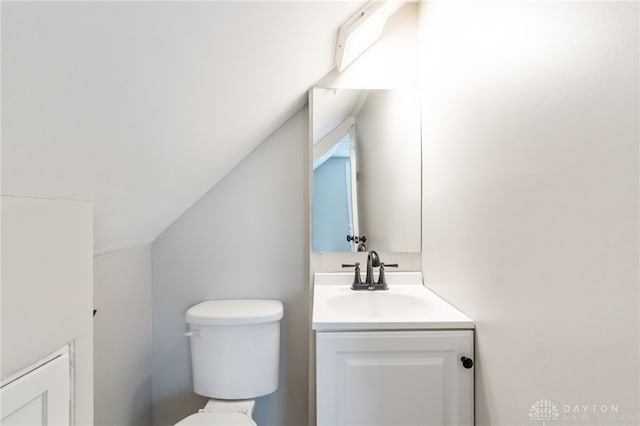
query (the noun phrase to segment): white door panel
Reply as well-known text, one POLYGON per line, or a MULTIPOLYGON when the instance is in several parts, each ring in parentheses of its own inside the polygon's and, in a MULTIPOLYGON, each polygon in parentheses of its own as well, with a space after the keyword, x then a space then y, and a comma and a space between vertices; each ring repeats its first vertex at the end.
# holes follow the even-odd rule
POLYGON ((8 383, 0 389, 0 424, 4 426, 69 425, 70 415, 70 380, 69 355, 64 353, 8 383))

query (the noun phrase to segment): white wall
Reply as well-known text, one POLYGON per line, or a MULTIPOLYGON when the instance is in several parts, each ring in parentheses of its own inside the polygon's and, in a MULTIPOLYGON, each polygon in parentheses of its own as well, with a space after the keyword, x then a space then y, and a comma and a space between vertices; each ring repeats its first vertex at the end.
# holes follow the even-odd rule
POLYGON ((529 409, 540 398, 556 403, 560 416, 553 424, 638 424, 639 395, 638 202, 638 102, 638 3, 587 2, 469 2, 429 2, 421 4, 420 21, 422 47, 424 176, 423 267, 428 285, 477 321, 476 372, 476 425, 530 424, 529 409), (617 407, 617 418, 604 418, 600 407, 617 407), (579 404, 577 418, 565 418, 566 405, 572 413, 579 404), (581 405, 590 404, 586 414, 581 405))
POLYGON ((100 255, 94 257, 94 307, 98 311, 94 319, 94 424, 99 425, 140 426, 151 425, 152 410, 151 405, 151 337, 152 333, 151 288, 151 249, 149 244, 100 255))
POLYGON ((187 338, 182 335, 187 329, 183 315, 190 306, 207 299, 244 298, 269 298, 283 300, 284 316, 281 326, 281 364, 279 389, 276 393, 258 399, 255 416, 259 425, 304 425, 307 421, 307 385, 309 314, 306 257, 308 220, 305 159, 308 154, 308 117, 306 109, 294 115, 156 240, 152 245, 153 281, 153 421, 156 426, 172 424, 203 407, 207 399, 193 394, 187 338))
POLYGON ((367 245, 373 248, 382 247, 393 252, 421 252, 420 226, 421 222, 421 197, 420 122, 421 118, 419 92, 415 90, 373 91, 369 92, 367 99, 357 118, 356 127, 358 148, 358 198, 360 225, 360 234, 368 236, 367 245))
POLYGON ((3 194, 95 200, 95 248, 100 253, 150 242, 281 124, 305 105, 305 91, 331 68, 338 26, 365 1, 210 1, 150 1, 2 2, 2 182, 3 194))
POLYGON ((77 424, 91 424, 93 419, 93 336, 92 311, 93 307, 92 276, 92 205, 86 202, 21 198, 2 196, 2 250, 1 369, 4 378, 74 341, 75 371, 75 416, 77 424))

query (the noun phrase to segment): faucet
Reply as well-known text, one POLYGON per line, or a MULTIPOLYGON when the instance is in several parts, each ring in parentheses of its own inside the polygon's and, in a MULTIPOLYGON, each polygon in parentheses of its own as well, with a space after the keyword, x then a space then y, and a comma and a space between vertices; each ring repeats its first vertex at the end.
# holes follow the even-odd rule
POLYGON ((375 285, 373 274, 373 267, 380 267, 380 260, 379 256, 376 251, 371 250, 368 254, 367 259, 367 263, 366 276, 365 283, 369 289, 373 289, 375 285))
POLYGON ((385 274, 384 272, 385 266, 390 267, 398 267, 398 263, 392 264, 385 264, 380 261, 380 257, 376 251, 371 250, 368 254, 367 259, 366 277, 364 282, 361 281, 360 269, 360 265, 359 261, 354 264, 342 264, 342 267, 355 267, 355 274, 351 289, 354 290, 387 290, 388 286, 385 279, 385 274), (378 283, 375 282, 373 268, 380 267, 378 283))

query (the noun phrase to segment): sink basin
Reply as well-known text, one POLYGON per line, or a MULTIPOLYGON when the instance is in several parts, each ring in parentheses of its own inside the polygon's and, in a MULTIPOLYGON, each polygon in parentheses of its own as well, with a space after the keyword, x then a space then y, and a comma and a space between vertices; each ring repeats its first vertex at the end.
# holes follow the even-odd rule
POLYGON ((314 273, 314 293, 312 329, 319 331, 373 330, 434 329, 471 329, 475 326, 471 319, 424 286, 421 272, 386 272, 386 276, 389 290, 369 291, 365 290, 355 291, 350 288, 353 277, 353 273, 314 273))
POLYGON ((420 313, 429 308, 429 304, 423 299, 414 295, 404 294, 392 292, 378 291, 363 291, 365 290, 339 294, 329 297, 325 302, 328 309, 332 310, 339 314, 361 317, 379 318, 400 315, 415 314, 420 313))

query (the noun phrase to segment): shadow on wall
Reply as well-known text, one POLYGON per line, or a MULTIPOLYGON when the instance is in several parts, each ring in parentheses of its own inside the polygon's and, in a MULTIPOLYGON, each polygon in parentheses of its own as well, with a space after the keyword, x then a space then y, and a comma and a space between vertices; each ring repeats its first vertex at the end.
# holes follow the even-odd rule
MULTIPOLYGON (((151 377, 147 377, 144 381, 139 384, 135 391, 131 406, 135 407, 135 408, 131 415, 132 424, 137 425, 152 425, 152 420, 151 411, 149 405, 149 396, 151 392, 151 377)), ((103 425, 107 426, 111 425, 103 425)))

